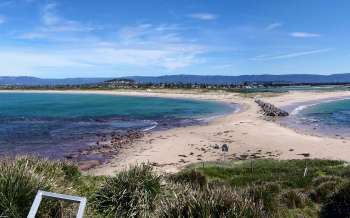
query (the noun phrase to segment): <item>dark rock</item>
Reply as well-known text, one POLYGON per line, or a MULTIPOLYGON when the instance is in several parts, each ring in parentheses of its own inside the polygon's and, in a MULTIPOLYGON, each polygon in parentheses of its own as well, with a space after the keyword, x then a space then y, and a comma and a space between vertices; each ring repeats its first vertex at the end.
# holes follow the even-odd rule
POLYGON ((288 116, 289 114, 289 113, 269 103, 266 103, 258 99, 255 100, 255 101, 261 108, 265 116, 280 117, 288 116))

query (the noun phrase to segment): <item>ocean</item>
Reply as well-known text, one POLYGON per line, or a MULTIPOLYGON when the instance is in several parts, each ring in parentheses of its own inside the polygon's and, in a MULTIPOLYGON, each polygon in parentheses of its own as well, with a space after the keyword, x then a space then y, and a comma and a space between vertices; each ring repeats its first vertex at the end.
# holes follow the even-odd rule
POLYGON ((282 123, 287 125, 307 132, 316 134, 321 135, 325 135, 335 137, 350 137, 350 99, 329 99, 319 102, 310 102, 303 104, 295 106, 290 110, 291 114, 290 117, 281 120, 282 123))
POLYGON ((183 99, 177 99, 150 97, 120 96, 116 95, 94 94, 48 93, 25 93, 11 92, 9 93, 0 93, 0 153, 21 154, 37 154, 51 158, 61 158, 65 155, 86 147, 96 142, 99 135, 117 133, 130 130, 147 131, 154 129, 166 129, 181 126, 202 124, 208 118, 231 112, 238 106, 209 101, 202 101, 183 99))

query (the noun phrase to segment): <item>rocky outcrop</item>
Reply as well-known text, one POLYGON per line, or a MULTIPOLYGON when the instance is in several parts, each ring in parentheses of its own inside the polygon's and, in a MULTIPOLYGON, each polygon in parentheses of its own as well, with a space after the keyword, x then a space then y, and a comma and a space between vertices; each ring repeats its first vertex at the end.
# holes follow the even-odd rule
POLYGON ((260 106, 262 110, 264 115, 266 116, 277 117, 281 117, 288 116, 289 114, 289 113, 269 103, 264 102, 258 99, 256 99, 255 102, 260 106))
POLYGON ((125 148, 133 144, 137 140, 141 139, 144 135, 144 132, 137 130, 130 130, 125 132, 119 132, 121 133, 115 132, 110 134, 95 134, 99 139, 95 144, 85 148, 81 149, 77 152, 65 155, 65 158, 77 162, 81 170, 88 170, 108 161, 111 158, 117 155, 121 149, 125 148))

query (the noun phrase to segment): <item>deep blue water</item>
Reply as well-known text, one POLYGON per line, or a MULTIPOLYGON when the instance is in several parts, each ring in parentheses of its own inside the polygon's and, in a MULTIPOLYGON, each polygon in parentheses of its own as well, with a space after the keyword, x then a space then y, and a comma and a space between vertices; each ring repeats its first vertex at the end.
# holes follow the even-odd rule
POLYGON ((350 137, 350 99, 340 99, 336 100, 334 99, 321 102, 311 102, 305 105, 300 105, 293 110, 291 116, 283 120, 282 122, 290 126, 307 131, 311 131, 313 133, 318 133, 331 136, 344 137, 350 137))
POLYGON ((113 132, 124 131, 130 129, 134 129, 145 130, 153 128, 166 128, 200 123, 199 119, 202 118, 226 113, 230 111, 234 110, 234 106, 210 101, 202 101, 148 97, 115 96, 111 95, 91 94, 64 94, 42 93, 0 93, 0 152, 27 153, 37 153, 49 156, 58 156, 63 153, 68 153, 88 145, 96 140, 96 134, 109 134, 113 132))

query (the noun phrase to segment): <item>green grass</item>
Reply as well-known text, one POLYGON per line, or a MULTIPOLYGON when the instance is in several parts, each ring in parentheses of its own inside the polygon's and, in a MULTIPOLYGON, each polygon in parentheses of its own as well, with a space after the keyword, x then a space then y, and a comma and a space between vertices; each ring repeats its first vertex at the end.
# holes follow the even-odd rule
POLYGON ((311 185, 313 178, 318 176, 342 174, 348 168, 344 168, 344 162, 340 161, 324 160, 311 160, 307 161, 303 160, 287 160, 283 161, 269 160, 254 160, 252 161, 244 161, 228 163, 224 164, 220 163, 214 163, 206 164, 204 168, 199 165, 190 166, 202 173, 210 179, 218 179, 235 186, 243 186, 257 183, 262 181, 267 182, 277 182, 284 188, 304 188, 311 185), (305 167, 305 163, 306 163, 308 168, 308 172, 306 177, 303 176, 305 167))
POLYGON ((329 199, 345 184, 350 180, 349 176, 350 168, 346 162, 330 160, 271 160, 265 159, 263 160, 252 160, 224 162, 214 162, 202 164, 195 164, 190 166, 179 174, 183 175, 194 170, 208 181, 208 186, 224 184, 234 187, 241 190, 250 190, 255 201, 262 201, 264 205, 263 209, 269 216, 276 217, 317 217, 325 201, 329 203, 329 199), (304 178, 305 165, 308 169, 307 174, 304 178))

